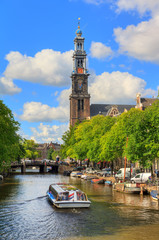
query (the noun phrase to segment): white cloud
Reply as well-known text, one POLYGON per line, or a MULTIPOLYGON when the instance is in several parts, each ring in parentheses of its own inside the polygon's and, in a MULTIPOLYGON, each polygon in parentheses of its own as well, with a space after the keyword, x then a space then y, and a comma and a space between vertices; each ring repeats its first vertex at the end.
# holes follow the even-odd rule
POLYGON ((135 10, 136 10, 142 15, 147 12, 151 12, 152 14, 156 14, 158 12, 159 8, 159 1, 157 0, 117 0, 116 5, 117 3, 118 11, 126 10, 124 11, 135 10))
POLYGON ((151 19, 152 20, 142 22, 137 25, 138 26, 131 25, 126 28, 127 29, 118 28, 114 29, 114 32, 116 40, 119 44, 119 49, 120 53, 124 53, 140 60, 150 61, 152 62, 159 63, 159 43, 158 45, 159 39, 159 33, 158 35, 159 29, 159 15, 151 19))
POLYGON ((67 89, 65 89, 61 92, 59 98, 58 96, 59 105, 64 107, 65 108, 69 107, 69 96, 71 93, 71 88, 67 89))
POLYGON ((40 102, 28 102, 23 105, 23 114, 20 116, 19 116, 21 120, 32 122, 50 122, 54 120, 57 120, 61 122, 68 122, 69 120, 69 96, 71 92, 71 89, 67 89, 63 90, 58 98, 59 104, 59 106, 57 107, 51 107, 45 104, 43 104, 40 102))
POLYGON ((16 86, 13 82, 14 78, 22 81, 26 81, 34 83, 38 83, 44 85, 59 86, 66 86, 70 84, 70 74, 72 70, 72 60, 73 50, 63 53, 49 49, 45 49, 39 52, 33 57, 27 56, 28 55, 23 55, 19 52, 11 52, 6 55, 6 59, 9 62, 4 72, 2 77, 0 77, 0 94, 5 95, 13 95, 18 93, 22 90, 16 86))
POLYGON ((132 75, 127 72, 120 72, 118 71, 116 72, 109 73, 105 72, 100 75, 95 77, 94 81, 90 84, 89 91, 91 95, 91 102, 94 103, 106 103, 123 104, 121 103, 130 104, 135 103, 136 92, 140 92, 143 96, 146 94, 156 95, 156 91, 149 89, 145 90, 146 84, 146 83, 143 79, 136 77, 132 75))
POLYGON ((90 51, 91 57, 99 59, 103 59, 109 57, 107 56, 112 56, 113 52, 110 47, 108 47, 102 43, 100 42, 92 42, 91 45, 90 51))
POLYGON ((105 3, 109 0, 82 0, 85 2, 89 4, 99 5, 103 3, 105 3))
POLYGON ((23 113, 20 117, 21 120, 32 122, 39 122, 41 121, 46 122, 50 122, 54 120, 58 120, 62 122, 65 122, 69 120, 69 113, 68 108, 67 108, 64 106, 55 107, 51 107, 45 104, 43 104, 39 102, 28 102, 23 105, 23 113))
POLYGON ((13 95, 18 93, 21 92, 21 89, 14 85, 13 81, 12 80, 12 79, 4 77, 1 77, 0 80, 0 94, 3 95, 13 95))
POLYGON ((67 86, 70 82, 70 74, 72 70, 72 57, 73 51, 70 51, 62 53, 57 51, 54 51, 50 49, 45 49, 40 52, 39 52, 33 57, 27 56, 22 54, 18 52, 11 52, 6 56, 6 60, 10 61, 4 73, 5 78, 24 80, 22 81, 27 81, 35 83, 40 83, 44 85, 63 86, 67 86))
POLYGON ((41 124, 37 127, 39 128, 31 128, 32 134, 31 139, 33 139, 36 141, 34 142, 43 143, 55 142, 62 143, 62 136, 64 133, 64 132, 68 130, 69 126, 69 123, 65 124, 57 126, 58 125, 49 126, 51 125, 44 125, 43 123, 39 123, 41 124))

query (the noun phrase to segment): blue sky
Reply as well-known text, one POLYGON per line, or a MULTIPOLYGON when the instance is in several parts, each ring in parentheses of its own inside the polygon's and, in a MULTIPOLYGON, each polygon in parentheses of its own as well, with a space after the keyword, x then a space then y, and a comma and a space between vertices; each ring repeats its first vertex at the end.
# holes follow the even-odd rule
POLYGON ((85 38, 85 49, 87 53, 87 67, 90 73, 89 82, 89 92, 91 95, 91 103, 134 104, 137 92, 140 92, 142 96, 147 97, 157 96, 159 85, 158 75, 159 65, 159 0, 43 0, 0 0, 0 24, 1 34, 0 43, 1 47, 0 56, 0 97, 15 115, 15 119, 19 121, 21 125, 20 134, 27 139, 33 139, 37 142, 61 142, 61 136, 68 129, 69 123, 69 98, 71 83, 70 77, 72 69, 72 57, 74 46, 73 42, 78 25, 78 18, 81 17, 80 24, 83 35, 85 38))

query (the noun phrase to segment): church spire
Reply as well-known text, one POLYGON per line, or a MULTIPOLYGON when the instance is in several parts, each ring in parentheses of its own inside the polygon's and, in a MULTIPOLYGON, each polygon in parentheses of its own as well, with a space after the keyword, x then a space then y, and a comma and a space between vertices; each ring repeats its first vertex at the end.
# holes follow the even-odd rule
POLYGON ((76 35, 77 37, 81 37, 82 36, 82 32, 80 28, 80 18, 78 18, 78 29, 76 31, 76 35))
POLYGON ((76 36, 74 40, 73 64, 73 70, 71 75, 72 83, 72 92, 70 96, 70 125, 74 126, 74 124, 78 121, 80 122, 90 117, 90 95, 88 92, 88 76, 89 76, 88 72, 86 68, 86 57, 87 55, 84 49, 84 37, 82 37, 82 32, 80 28, 80 18, 78 18, 78 28, 76 31, 76 36))

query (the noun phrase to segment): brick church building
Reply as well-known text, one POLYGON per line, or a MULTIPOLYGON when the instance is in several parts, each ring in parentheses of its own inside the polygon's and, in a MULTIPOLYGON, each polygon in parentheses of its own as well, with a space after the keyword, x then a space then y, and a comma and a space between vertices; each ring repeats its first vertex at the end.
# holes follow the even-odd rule
POLYGON ((84 49, 84 40, 85 40, 82 36, 82 32, 80 28, 80 24, 78 22, 78 28, 76 32, 76 36, 74 40, 73 66, 73 70, 71 75, 72 83, 72 91, 69 98, 70 100, 70 125, 73 127, 78 120, 80 122, 86 119, 90 119, 90 118, 99 114, 106 116, 117 116, 124 112, 126 112, 132 108, 139 108, 143 110, 147 107, 151 105, 156 99, 157 98, 141 98, 141 94, 137 94, 136 103, 136 105, 112 104, 91 104, 90 106, 90 95, 88 92, 88 79, 89 75, 88 71, 86 67, 86 57, 87 55, 84 49))

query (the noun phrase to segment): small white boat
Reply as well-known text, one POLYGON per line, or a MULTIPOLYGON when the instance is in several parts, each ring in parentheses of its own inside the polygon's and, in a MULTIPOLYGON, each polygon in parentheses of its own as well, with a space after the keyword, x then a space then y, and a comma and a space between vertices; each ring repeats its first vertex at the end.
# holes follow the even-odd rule
POLYGON ((47 195, 50 201, 58 208, 86 208, 90 207, 91 202, 87 199, 87 195, 83 192, 75 187, 71 185, 63 183, 55 183, 57 184, 52 184, 49 186, 49 190, 47 191, 47 195))
POLYGON ((76 171, 72 171, 74 172, 71 172, 70 176, 73 177, 79 177, 80 178, 82 174, 83 173, 76 171))
POLYGON ((159 196, 158 191, 154 190, 153 189, 150 193, 151 196, 153 200, 159 201, 159 196))

